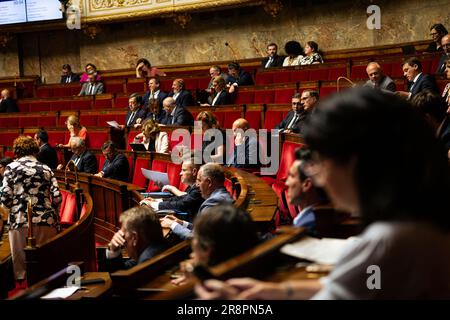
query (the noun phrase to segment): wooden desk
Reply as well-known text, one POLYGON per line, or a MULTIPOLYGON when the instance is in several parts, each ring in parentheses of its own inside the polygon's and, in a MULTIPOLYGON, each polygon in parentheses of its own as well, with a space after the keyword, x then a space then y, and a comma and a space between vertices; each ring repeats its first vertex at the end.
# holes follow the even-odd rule
POLYGON ((103 283, 94 284, 90 284, 83 286, 87 289, 81 289, 79 290, 65 300, 68 300, 95 299, 108 296, 110 290, 112 286, 112 282, 110 276, 108 272, 87 272, 82 278, 82 280, 95 279, 100 278, 106 281, 103 283))

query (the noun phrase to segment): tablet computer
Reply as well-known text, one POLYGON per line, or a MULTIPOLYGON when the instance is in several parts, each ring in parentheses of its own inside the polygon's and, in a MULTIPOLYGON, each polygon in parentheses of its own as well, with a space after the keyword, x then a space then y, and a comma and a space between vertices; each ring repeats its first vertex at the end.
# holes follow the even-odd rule
POLYGON ((140 143, 130 143, 130 147, 131 147, 133 151, 147 151, 147 150, 144 144, 140 143))

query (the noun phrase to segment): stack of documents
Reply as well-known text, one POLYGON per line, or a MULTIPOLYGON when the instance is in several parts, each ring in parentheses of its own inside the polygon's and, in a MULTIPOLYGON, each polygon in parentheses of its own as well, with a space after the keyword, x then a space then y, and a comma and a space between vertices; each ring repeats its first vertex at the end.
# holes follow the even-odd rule
POLYGON ((347 246, 354 244, 355 242, 359 240, 357 237, 352 237, 345 239, 324 238, 320 239, 309 237, 304 237, 297 242, 283 246, 281 249, 282 253, 299 258, 309 260, 320 264, 335 265, 341 255, 347 246))

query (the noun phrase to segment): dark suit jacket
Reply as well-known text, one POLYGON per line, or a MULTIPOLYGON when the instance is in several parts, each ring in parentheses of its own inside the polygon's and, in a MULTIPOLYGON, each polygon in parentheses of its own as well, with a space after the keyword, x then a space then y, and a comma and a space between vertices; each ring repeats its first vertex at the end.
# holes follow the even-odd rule
MULTIPOLYGON (((104 86, 102 82, 96 82, 93 95, 102 94, 104 93, 104 86)), ((83 83, 80 93, 81 96, 90 95, 89 91, 90 87, 90 83, 88 82, 84 82, 86 83, 83 83)))
POLYGON ((449 57, 445 54, 441 56, 438 67, 437 68, 435 73, 438 74, 443 74, 445 71, 445 65, 444 61, 449 57))
POLYGON ((63 83, 61 84, 67 83, 67 78, 70 78, 69 83, 73 83, 81 81, 80 80, 80 76, 78 74, 72 73, 69 75, 65 75, 61 76, 60 83, 63 83))
POLYGON ((39 152, 36 156, 37 160, 45 164, 51 168, 51 169, 55 169, 57 166, 58 162, 57 153, 55 149, 51 147, 48 143, 46 143, 40 147, 40 151, 39 152))
MULTIPOLYGON (((271 64, 267 67, 269 68, 276 67, 282 67, 283 63, 285 57, 277 55, 275 55, 273 60, 271 64)), ((261 62, 261 67, 264 69, 269 59, 269 57, 265 57, 261 62)))
POLYGON ((227 165, 232 166, 236 168, 245 169, 259 169, 260 165, 258 154, 259 143, 258 143, 257 139, 253 139, 245 136, 245 143, 244 141, 245 148, 245 152, 240 151, 242 147, 234 146, 233 154, 231 158, 232 162, 227 165))
POLYGON ((157 255, 163 251, 167 248, 167 244, 159 244, 155 245, 151 245, 146 248, 140 255, 137 261, 130 259, 124 260, 120 254, 117 258, 110 259, 105 259, 107 271, 111 273, 120 270, 129 269, 150 259, 157 255))
POLYGON ((158 208, 160 210, 174 210, 178 212, 185 212, 189 213, 192 217, 197 213, 200 206, 204 201, 201 195, 199 187, 195 185, 189 186, 186 190, 187 194, 180 196, 174 196, 163 200, 163 202, 160 202, 158 208))
POLYGON ((231 84, 236 83, 239 85, 237 86, 245 86, 254 85, 254 82, 252 76, 247 72, 243 70, 241 70, 241 71, 238 78, 233 77, 229 75, 227 81, 227 83, 231 84))
POLYGON ((13 99, 9 97, 9 98, 6 99, 1 101, 0 106, 0 113, 20 112, 19 111, 19 110, 16 103, 13 99))
POLYGON ((146 109, 142 108, 138 109, 132 120, 133 121, 129 124, 128 125, 128 121, 132 113, 129 109, 125 118, 125 126, 131 127, 132 126, 135 124, 137 119, 141 118, 142 122, 147 117, 147 113, 146 109))
MULTIPOLYGON (((181 91, 176 100, 177 106, 187 107, 188 106, 192 106, 196 105, 192 96, 191 92, 186 90, 181 90, 181 91)), ((173 97, 174 96, 174 92, 170 92, 168 95, 169 97, 173 97)))
POLYGON ((103 165, 102 169, 104 178, 109 178, 118 180, 128 182, 129 174, 129 163, 126 157, 122 154, 118 153, 112 161, 106 159, 103 165))
MULTIPOLYGON (((79 162, 77 166, 78 171, 81 172, 89 173, 94 174, 98 172, 98 166, 96 156, 89 152, 90 151, 86 151, 81 155, 81 159, 79 162)), ((71 160, 76 161, 77 159, 77 155, 73 155, 71 159, 71 160)))
MULTIPOLYGON (((222 105, 227 105, 231 104, 231 98, 227 91, 225 90, 224 90, 220 92, 220 96, 219 97, 216 101, 215 106, 222 105)), ((212 105, 212 103, 214 99, 210 97, 208 97, 208 103, 212 105)))
POLYGON ((422 73, 419 77, 414 85, 411 91, 411 86, 412 84, 409 85, 409 91, 411 94, 411 98, 415 96, 417 94, 426 89, 427 89, 439 94, 439 90, 437 86, 436 82, 433 76, 426 74, 422 73))
MULTIPOLYGON (((276 129, 287 129, 287 127, 293 118, 295 114, 295 113, 292 109, 286 116, 275 128, 276 129)), ((293 133, 294 131, 295 133, 294 129, 298 129, 297 128, 294 123, 293 133)), ((298 133, 297 131, 296 133, 298 133)), ((298 121, 297 122, 298 124, 298 121)))
POLYGON ((166 114, 165 118, 160 122, 163 124, 168 125, 189 126, 193 126, 194 122, 193 116, 192 115, 189 111, 182 107, 178 106, 175 108, 175 112, 173 117, 174 119, 172 124, 172 117, 170 114, 166 114))
POLYGON ((149 101, 150 95, 150 91, 149 91, 144 95, 143 99, 145 108, 147 111, 147 118, 151 118, 159 122, 165 117, 165 112, 163 109, 163 100, 168 97, 168 93, 160 91, 156 99, 157 99, 158 103, 158 115, 154 115, 152 111, 150 110, 149 101))

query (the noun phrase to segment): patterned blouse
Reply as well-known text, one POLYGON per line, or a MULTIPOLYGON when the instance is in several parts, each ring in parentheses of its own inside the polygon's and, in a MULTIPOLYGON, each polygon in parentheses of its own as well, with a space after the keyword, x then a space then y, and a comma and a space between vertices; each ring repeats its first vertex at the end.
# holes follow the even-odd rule
POLYGON ((323 63, 323 60, 319 53, 314 52, 313 54, 308 56, 308 55, 305 56, 300 59, 300 65, 308 65, 312 64, 316 62, 323 63))
POLYGON ((25 156, 12 162, 7 166, 4 174, 3 185, 1 196, 1 201, 10 211, 9 217, 10 229, 16 229, 24 226, 28 227, 27 204, 30 198, 32 202, 33 214, 32 219, 33 223, 44 226, 57 226, 59 217, 59 206, 62 200, 62 196, 59 190, 58 183, 51 169, 46 165, 41 163, 33 156, 25 156))

